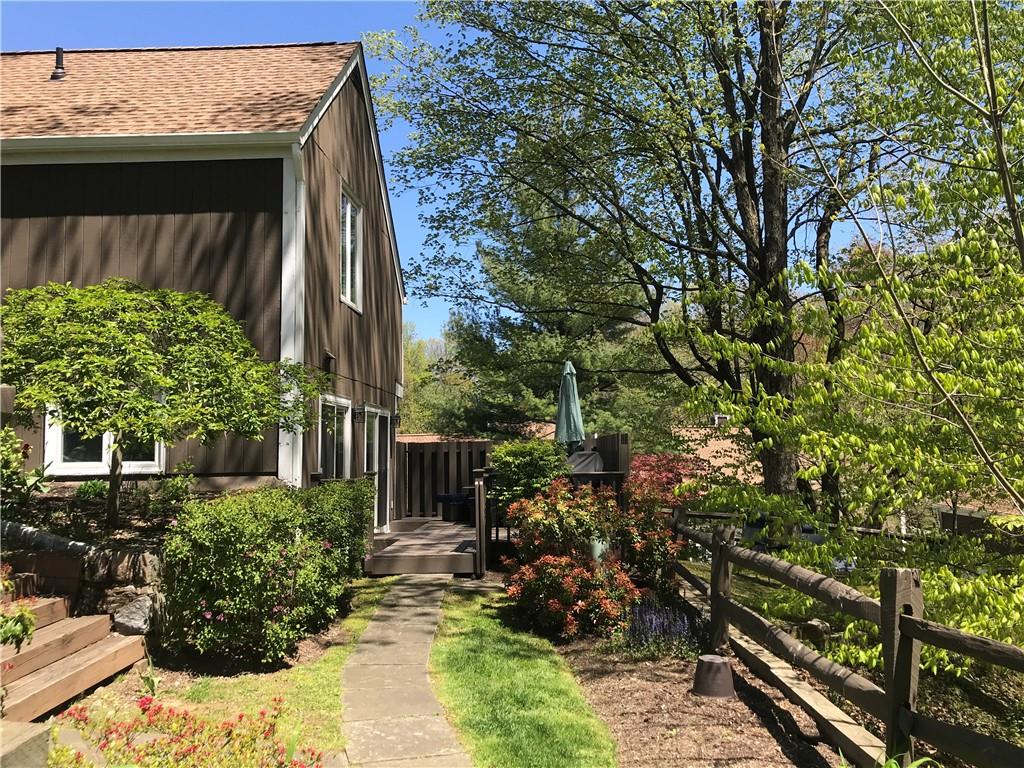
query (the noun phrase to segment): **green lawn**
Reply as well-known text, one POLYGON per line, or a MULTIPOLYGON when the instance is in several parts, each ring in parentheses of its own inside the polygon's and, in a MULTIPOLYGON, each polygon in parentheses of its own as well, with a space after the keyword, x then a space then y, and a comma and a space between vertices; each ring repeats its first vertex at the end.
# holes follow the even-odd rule
POLYGON ((589 707, 567 665, 548 641, 510 627, 503 619, 508 609, 508 601, 501 592, 482 595, 455 588, 446 595, 443 605, 443 619, 432 650, 431 668, 435 689, 470 752, 477 768, 599 768, 616 765, 616 748, 607 729, 589 707))
POLYGON ((213 720, 223 720, 242 712, 253 714, 266 707, 274 696, 284 697, 285 704, 281 727, 282 733, 291 734, 297 728, 299 732, 298 744, 313 746, 328 753, 341 750, 345 745, 341 727, 341 670, 381 599, 387 592, 393 579, 361 579, 352 584, 352 610, 341 622, 344 641, 330 648, 317 660, 270 673, 258 673, 219 677, 204 677, 192 684, 181 697, 188 708, 199 716, 213 720))

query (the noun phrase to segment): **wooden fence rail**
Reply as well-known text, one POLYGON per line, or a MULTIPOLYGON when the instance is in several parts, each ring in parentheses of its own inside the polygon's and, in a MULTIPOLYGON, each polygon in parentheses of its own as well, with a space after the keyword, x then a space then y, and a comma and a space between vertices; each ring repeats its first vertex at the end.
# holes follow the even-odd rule
POLYGON ((931 718, 916 711, 921 646, 927 644, 991 664, 1024 673, 1024 648, 981 637, 925 619, 920 573, 917 569, 883 568, 879 583, 881 600, 876 600, 833 578, 731 543, 735 529, 719 524, 712 535, 685 525, 676 527, 681 534, 709 550, 712 558, 711 584, 707 584, 678 562, 673 571, 708 597, 711 605, 710 645, 717 652, 728 650, 730 626, 735 626, 754 641, 808 673, 854 705, 884 722, 887 755, 896 756, 904 767, 912 761, 914 738, 983 768, 1019 768, 1024 765, 1024 748, 981 733, 931 718), (883 686, 878 685, 853 670, 833 662, 731 597, 733 566, 750 569, 823 602, 835 611, 879 625, 883 650, 883 686))

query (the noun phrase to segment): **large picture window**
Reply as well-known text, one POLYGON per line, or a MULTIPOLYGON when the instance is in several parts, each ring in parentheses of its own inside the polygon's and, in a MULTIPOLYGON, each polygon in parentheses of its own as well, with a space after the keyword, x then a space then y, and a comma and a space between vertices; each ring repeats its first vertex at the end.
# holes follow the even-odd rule
POLYGON ((341 195, 340 224, 341 235, 340 272, 340 298, 358 309, 361 307, 362 273, 362 243, 363 239, 362 210, 360 206, 347 191, 343 190, 341 195))
MULTIPOLYGON (((65 428, 54 419, 46 418, 44 453, 49 472, 54 475, 79 476, 108 474, 114 445, 114 435, 109 433, 86 438, 75 432, 65 428)), ((125 475, 162 473, 164 469, 164 446, 160 443, 146 443, 128 436, 122 440, 122 471, 125 475)))
POLYGON ((351 409, 348 401, 326 395, 320 401, 320 474, 322 478, 329 479, 345 478, 350 476, 351 450, 351 409))

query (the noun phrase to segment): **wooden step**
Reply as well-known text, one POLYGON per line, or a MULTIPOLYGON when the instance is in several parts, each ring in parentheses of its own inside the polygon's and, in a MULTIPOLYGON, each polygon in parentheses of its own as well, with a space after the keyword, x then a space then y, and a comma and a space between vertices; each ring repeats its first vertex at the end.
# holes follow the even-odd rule
POLYGON ((386 549, 383 553, 377 554, 365 560, 365 570, 372 575, 470 573, 474 572, 474 553, 464 552, 440 554, 386 554, 386 549))
POLYGON ((59 596, 44 598, 31 598, 25 603, 36 616, 35 630, 38 630, 68 617, 68 598, 59 596))
POLYGON ((105 638, 38 670, 7 686, 7 697, 5 703, 5 717, 11 720, 28 721, 37 718, 101 682, 131 666, 145 656, 142 637, 111 634, 105 638))
POLYGON ((6 685, 101 640, 110 633, 111 622, 108 614, 63 619, 36 631, 30 641, 23 644, 19 653, 13 646, 5 645, 0 648, 0 680, 6 685))

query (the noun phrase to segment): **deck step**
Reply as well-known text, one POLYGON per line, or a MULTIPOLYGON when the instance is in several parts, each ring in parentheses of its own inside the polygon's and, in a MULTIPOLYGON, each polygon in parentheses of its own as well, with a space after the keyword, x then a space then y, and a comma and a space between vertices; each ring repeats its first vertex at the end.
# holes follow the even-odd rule
POLYGON ((378 554, 366 559, 366 572, 372 575, 470 573, 474 572, 474 554, 470 552, 463 552, 443 554, 388 554, 384 553, 378 554))
POLYGON ((67 618, 69 614, 68 598, 59 596, 57 597, 28 598, 25 603, 36 617, 35 631, 67 618))
POLYGON ((145 656, 142 636, 125 636, 110 634, 105 638, 23 677, 7 686, 7 697, 5 703, 5 717, 11 720, 28 721, 37 718, 108 678, 128 668, 145 656))
POLYGON ((0 648, 0 679, 7 685, 47 665, 101 640, 110 633, 111 622, 108 614, 63 619, 35 631, 30 641, 23 644, 19 652, 15 652, 14 646, 5 645, 0 648))

